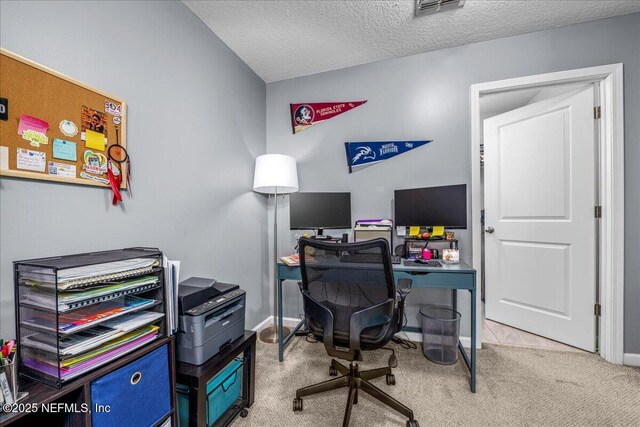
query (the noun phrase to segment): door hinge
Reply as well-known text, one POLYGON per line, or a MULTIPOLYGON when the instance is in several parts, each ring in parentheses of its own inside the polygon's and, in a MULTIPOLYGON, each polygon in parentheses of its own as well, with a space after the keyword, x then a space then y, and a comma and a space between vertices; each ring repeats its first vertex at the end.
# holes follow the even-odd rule
POLYGON ((600 206, 595 206, 595 213, 594 211, 595 218, 602 218, 602 207, 600 206))
POLYGON ((599 317, 600 315, 601 317, 601 305, 598 303, 597 302, 594 306, 594 315, 599 317))
POLYGON ((596 106, 595 108, 594 106, 594 119, 600 119, 601 117, 601 108, 600 106, 596 106))

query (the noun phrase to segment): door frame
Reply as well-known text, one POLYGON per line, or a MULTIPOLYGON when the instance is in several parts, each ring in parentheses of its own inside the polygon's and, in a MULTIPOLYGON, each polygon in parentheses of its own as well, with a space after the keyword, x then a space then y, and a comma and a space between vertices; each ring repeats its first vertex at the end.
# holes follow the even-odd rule
MULTIPOLYGON (((599 325, 600 336, 598 348, 601 356, 610 363, 623 364, 624 347, 624 118, 623 89, 623 63, 613 64, 516 78, 470 85, 472 183, 471 190, 472 229, 472 262, 478 277, 482 277, 481 214, 482 209, 480 147, 482 140, 480 117, 480 95, 533 87, 573 83, 599 83, 599 103, 601 107, 601 118, 597 124, 600 145, 599 158, 599 198, 602 209, 602 217, 599 224, 600 228, 599 254, 600 264, 599 274, 601 314, 599 325)), ((482 322, 478 321, 476 334, 480 338, 482 322)), ((478 297, 476 313, 481 314, 481 301, 478 297)))

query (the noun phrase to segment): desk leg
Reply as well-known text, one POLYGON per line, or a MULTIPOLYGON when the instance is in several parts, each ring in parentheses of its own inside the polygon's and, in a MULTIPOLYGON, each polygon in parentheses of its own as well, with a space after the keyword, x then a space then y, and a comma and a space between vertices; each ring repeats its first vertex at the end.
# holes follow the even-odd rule
POLYGON ((457 311, 457 289, 452 289, 452 306, 454 311, 457 311))
POLYGON ((470 290, 471 294, 471 390, 474 394, 476 391, 476 326, 476 292, 475 287, 470 290))
POLYGON ((277 306, 278 317, 277 321, 278 341, 278 357, 279 363, 283 361, 284 340, 283 333, 282 306, 282 287, 283 281, 278 277, 277 286, 277 300, 278 308, 277 306))
POLYGON ((247 407, 251 407, 254 402, 255 390, 255 383, 256 379, 255 374, 256 345, 256 341, 254 341, 248 350, 249 354, 249 367, 248 390, 248 402, 247 407))

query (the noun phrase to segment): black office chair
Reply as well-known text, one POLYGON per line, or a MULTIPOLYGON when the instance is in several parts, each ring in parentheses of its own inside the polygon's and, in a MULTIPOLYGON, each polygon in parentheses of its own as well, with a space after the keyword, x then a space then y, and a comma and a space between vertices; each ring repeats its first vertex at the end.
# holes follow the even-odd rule
POLYGON ((404 315, 404 303, 411 286, 411 280, 401 278, 400 291, 396 292, 388 244, 383 238, 363 242, 339 244, 304 238, 299 241, 300 264, 302 280, 299 284, 303 296, 306 321, 308 329, 319 341, 323 342, 328 355, 351 362, 348 367, 332 358, 329 372, 333 377, 339 372, 342 376, 297 390, 293 405, 293 411, 301 411, 303 407, 302 397, 340 388, 349 388, 348 399, 342 426, 348 426, 353 405, 357 403, 360 389, 408 418, 407 427, 419 427, 410 409, 369 382, 372 379, 384 376, 388 385, 396 384, 391 368, 398 365, 393 351, 387 367, 360 371, 357 362, 362 360, 362 351, 380 349, 401 329, 404 315))

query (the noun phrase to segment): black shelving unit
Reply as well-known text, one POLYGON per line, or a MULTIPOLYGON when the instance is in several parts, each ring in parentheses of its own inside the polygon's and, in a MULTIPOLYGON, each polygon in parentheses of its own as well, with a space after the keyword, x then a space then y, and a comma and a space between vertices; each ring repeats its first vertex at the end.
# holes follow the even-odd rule
POLYGON ((162 252, 155 248, 127 248, 115 250, 20 261, 14 262, 14 269, 18 355, 18 369, 21 376, 30 378, 58 388, 97 369, 167 336, 164 271, 162 267, 162 252), (141 338, 125 344, 117 342, 124 334, 114 336, 113 340, 103 341, 72 356, 63 352, 66 342, 87 340, 99 331, 105 331, 105 323, 127 313, 144 311, 160 313, 154 320, 142 327, 153 330, 151 334, 143 336, 140 328, 127 333, 140 332, 141 338), (76 368, 73 372, 65 366, 70 357, 82 358, 96 349, 112 346, 113 353, 102 359, 95 355, 91 366, 75 363, 76 368), (112 266, 119 262, 120 268, 107 274, 105 265, 112 266))
POLYGON ((178 362, 176 368, 176 382, 187 387, 189 399, 188 427, 208 427, 206 418, 208 399, 206 391, 208 382, 237 357, 243 358, 241 395, 211 427, 229 427, 238 416, 247 417, 247 409, 253 405, 255 392, 256 331, 245 331, 244 335, 223 348, 221 352, 211 358, 201 365, 194 365, 178 362))
MULTIPOLYGON (((404 245, 404 251, 406 259, 413 259, 410 255, 411 252, 408 246, 415 245, 422 248, 426 248, 429 244, 433 244, 440 243, 438 244, 449 243, 449 248, 454 249, 452 248, 457 247, 458 241, 457 239, 450 240, 442 239, 433 239, 435 238, 425 239, 405 238, 404 245)), ((430 247, 433 249, 433 246, 430 247)))

